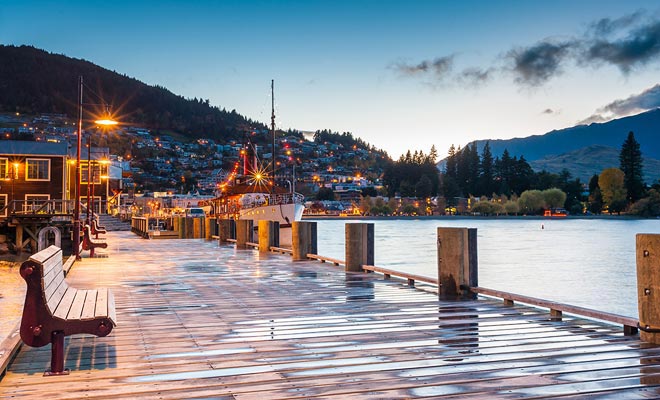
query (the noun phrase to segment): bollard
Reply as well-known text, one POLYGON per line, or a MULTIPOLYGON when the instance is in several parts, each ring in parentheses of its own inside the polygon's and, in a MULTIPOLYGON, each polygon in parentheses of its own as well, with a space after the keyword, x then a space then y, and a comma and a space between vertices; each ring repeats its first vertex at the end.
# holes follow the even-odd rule
POLYGON ((448 300, 461 298, 470 299, 476 298, 476 294, 472 293, 468 288, 478 286, 477 229, 473 228, 442 228, 438 227, 437 233, 439 298, 448 300))
POLYGON ((231 222, 234 220, 224 219, 218 219, 217 222, 219 227, 218 232, 219 239, 218 240, 219 244, 226 242, 228 238, 229 240, 231 237, 231 222))
POLYGON ((236 249, 247 249, 246 242, 251 242, 253 226, 253 220, 236 220, 236 249))
POLYGON ((279 247, 279 222, 263 220, 258 220, 258 236, 259 252, 269 252, 271 246, 279 247))
POLYGON ((640 338, 642 341, 654 344, 660 344, 660 234, 636 234, 636 241, 637 288, 638 294, 638 305, 640 338))
POLYGON ((345 225, 345 260, 346 264, 345 268, 346 272, 363 272, 362 265, 374 265, 374 223, 351 223, 345 225))
POLYGON ((317 223, 308 221, 303 222, 301 221, 294 221, 292 224, 292 261, 302 261, 307 260, 307 254, 317 254, 317 223))
POLYGON ((192 238, 196 239, 204 237, 202 236, 204 231, 203 226, 204 217, 196 217, 191 219, 193 219, 193 234, 192 238))
POLYGON ((175 232, 179 232, 179 218, 175 216, 171 218, 172 222, 173 229, 171 229, 175 232))
POLYGON ((212 224, 215 220, 210 217, 205 217, 204 221, 205 231, 204 239, 208 241, 212 240, 213 231, 213 227, 212 224))
POLYGON ((185 218, 181 217, 177 217, 178 223, 178 238, 181 239, 185 239, 186 235, 185 230, 186 227, 185 222, 185 218))

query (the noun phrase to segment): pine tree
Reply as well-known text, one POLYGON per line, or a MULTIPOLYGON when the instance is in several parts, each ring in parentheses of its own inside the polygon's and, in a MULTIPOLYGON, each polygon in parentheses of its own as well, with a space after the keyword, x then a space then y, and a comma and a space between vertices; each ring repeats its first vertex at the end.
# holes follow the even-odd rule
POLYGON ((633 131, 630 131, 622 146, 619 157, 620 164, 620 168, 624 173, 624 184, 627 191, 627 198, 629 202, 634 202, 645 196, 645 190, 643 180, 642 165, 643 161, 639 143, 635 140, 633 131))
POLYGON ((478 191, 480 195, 485 195, 489 196, 496 191, 494 183, 494 162, 490 148, 489 143, 490 142, 486 142, 482 151, 480 167, 480 182, 478 191))

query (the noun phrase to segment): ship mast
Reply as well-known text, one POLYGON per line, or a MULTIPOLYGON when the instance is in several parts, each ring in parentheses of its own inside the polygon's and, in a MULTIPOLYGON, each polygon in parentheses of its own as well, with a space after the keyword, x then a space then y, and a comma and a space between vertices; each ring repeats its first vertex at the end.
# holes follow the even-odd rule
POLYGON ((271 124, 272 146, 272 153, 271 151, 272 159, 272 181, 273 185, 272 189, 274 189, 275 181, 276 160, 275 151, 275 124, 274 101, 274 78, 271 82, 271 95, 272 105, 271 124))

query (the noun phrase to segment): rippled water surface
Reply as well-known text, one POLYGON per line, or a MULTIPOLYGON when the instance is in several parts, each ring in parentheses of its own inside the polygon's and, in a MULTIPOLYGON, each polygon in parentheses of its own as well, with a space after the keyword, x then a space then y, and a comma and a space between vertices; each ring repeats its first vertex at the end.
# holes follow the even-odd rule
POLYGON ((439 218, 431 219, 323 220, 317 221, 319 255, 344 259, 345 223, 366 222, 375 223, 375 264, 382 267, 437 278, 437 257, 436 240, 438 227, 459 227, 478 228, 479 286, 548 299, 634 317, 638 316, 637 307, 635 250, 635 234, 640 233, 660 233, 660 220, 604 219, 506 219, 439 218))

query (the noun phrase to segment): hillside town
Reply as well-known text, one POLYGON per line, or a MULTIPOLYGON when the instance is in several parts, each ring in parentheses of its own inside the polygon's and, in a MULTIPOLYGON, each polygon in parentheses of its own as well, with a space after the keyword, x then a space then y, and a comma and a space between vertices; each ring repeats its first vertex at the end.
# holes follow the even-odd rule
MULTIPOLYGON (((178 198, 208 199, 216 196, 219 185, 227 179, 234 166, 238 164, 246 141, 265 143, 256 146, 260 161, 265 165, 272 164, 272 150, 268 143, 270 132, 264 128, 247 132, 243 141, 233 140, 223 144, 207 138, 192 139, 152 131, 143 127, 120 125, 109 130, 102 130, 94 126, 86 126, 82 133, 81 162, 86 164, 88 158, 92 169, 97 168, 91 177, 96 186, 94 195, 97 199, 96 212, 120 213, 121 208, 153 198, 169 199, 161 208, 176 207, 178 198)), ((376 194, 382 185, 381 177, 387 154, 356 144, 347 149, 342 143, 314 142, 314 133, 284 132, 279 135, 276 151, 276 180, 293 190, 304 194, 308 200, 315 200, 319 192, 325 190, 333 194, 322 202, 308 202, 307 212, 326 213, 352 212, 353 207, 357 210, 363 190, 376 194)), ((7 145, 8 141, 58 144, 63 156, 70 160, 75 159, 77 132, 76 121, 64 114, 43 114, 32 116, 16 114, 0 114, 0 134, 7 145)), ((11 169, 11 157, 0 149, 0 158, 7 157, 7 172, 11 169)))

